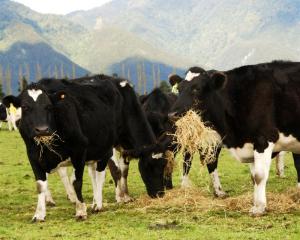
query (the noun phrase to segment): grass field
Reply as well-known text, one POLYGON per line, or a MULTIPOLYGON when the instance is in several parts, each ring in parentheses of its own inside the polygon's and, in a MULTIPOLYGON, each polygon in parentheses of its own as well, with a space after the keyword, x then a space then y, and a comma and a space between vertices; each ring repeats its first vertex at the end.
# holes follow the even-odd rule
MULTIPOLYGON (((195 157, 190 175, 195 187, 187 192, 179 189, 181 167, 177 166, 174 181, 176 188, 165 199, 151 200, 147 198, 143 184, 137 169, 137 163, 133 162, 130 167, 129 180, 129 186, 130 194, 137 200, 128 204, 116 204, 114 198, 114 187, 109 172, 107 172, 104 194, 104 211, 95 215, 89 211, 88 219, 83 222, 77 222, 74 217, 75 211, 74 206, 68 202, 65 192, 57 174, 52 174, 49 178, 49 184, 56 206, 47 209, 46 223, 31 223, 31 219, 34 213, 37 199, 35 181, 25 151, 25 147, 18 133, 0 130, 0 239, 119 239, 257 239, 300 239, 300 203, 293 202, 293 208, 286 207, 280 210, 280 204, 276 205, 276 196, 285 198, 296 185, 296 174, 290 155, 286 159, 286 178, 280 180, 275 174, 274 163, 272 166, 267 191, 273 193, 275 204, 267 215, 259 218, 251 218, 243 207, 229 207, 228 202, 232 203, 247 195, 250 200, 253 189, 249 174, 248 166, 233 160, 226 151, 222 151, 219 166, 219 171, 224 190, 231 196, 225 200, 217 200, 212 197, 209 178, 206 170, 195 157), (202 197, 200 202, 193 202, 193 197, 198 194, 202 197)), ((83 191, 84 196, 87 203, 92 203, 92 193, 91 184, 86 170, 83 191)), ((249 201, 245 203, 245 209, 248 209, 249 201)))

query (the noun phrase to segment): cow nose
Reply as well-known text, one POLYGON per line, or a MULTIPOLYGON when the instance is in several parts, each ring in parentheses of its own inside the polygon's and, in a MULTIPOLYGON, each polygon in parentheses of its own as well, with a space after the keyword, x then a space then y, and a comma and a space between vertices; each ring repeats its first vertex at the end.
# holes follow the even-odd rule
POLYGON ((49 127, 47 126, 39 126, 35 128, 36 134, 39 135, 45 135, 49 134, 49 127))

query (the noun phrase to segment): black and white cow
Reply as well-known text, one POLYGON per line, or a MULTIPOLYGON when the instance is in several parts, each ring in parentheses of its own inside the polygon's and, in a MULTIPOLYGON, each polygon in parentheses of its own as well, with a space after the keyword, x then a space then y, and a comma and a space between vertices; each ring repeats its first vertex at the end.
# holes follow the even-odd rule
MULTIPOLYGON (((159 89, 155 89, 147 95, 142 97, 141 101, 144 108, 149 122, 158 139, 159 138, 164 135, 165 138, 170 138, 166 142, 168 143, 164 150, 174 151, 177 148, 173 142, 173 138, 170 134, 174 133, 175 129, 173 122, 169 120, 167 114, 170 112, 171 108, 177 99, 176 95, 172 93, 167 94, 163 92, 159 89)), ((210 164, 207 164, 207 168, 209 173, 211 177, 214 194, 216 196, 222 198, 227 195, 222 189, 217 169, 218 162, 218 158, 210 164)), ((188 175, 191 167, 192 160, 192 156, 187 153, 184 154, 183 169, 183 173, 181 185, 183 187, 190 187, 191 185, 188 175)), ((174 86, 180 82, 180 77, 172 74, 169 78, 170 84, 174 86)), ((167 189, 172 187, 172 177, 170 174, 165 180, 167 189)))
POLYGON ((17 122, 20 120, 21 116, 21 110, 20 108, 16 108, 12 105, 8 106, 6 106, 0 102, 0 128, 1 130, 2 122, 7 122, 8 127, 9 131, 13 131, 11 130, 17 131, 17 122))
MULTIPOLYGON (((82 185, 82 179, 85 162, 95 162, 93 174, 95 174, 93 183, 94 189, 94 211, 100 211, 102 207, 102 194, 99 190, 104 181, 105 168, 112 155, 114 146, 122 146, 123 148, 138 149, 155 143, 155 138, 149 126, 134 91, 127 81, 122 79, 117 80, 118 87, 110 81, 103 81, 99 86, 85 86, 63 80, 45 79, 29 86, 18 97, 10 96, 3 99, 5 105, 12 103, 17 107, 22 107, 22 117, 19 128, 22 137, 26 145, 28 157, 37 181, 38 197, 38 204, 33 220, 44 221, 46 214, 46 208, 45 204, 47 188, 47 180, 46 173, 52 172, 60 166, 65 166, 69 158, 75 170, 75 175, 72 181, 76 194, 76 217, 84 219, 87 217, 86 207, 81 193, 82 185), (51 149, 44 147, 43 152, 33 139, 48 135, 55 134, 60 137, 56 137, 51 149)), ((165 163, 165 159, 152 159, 150 155, 143 155, 139 163, 139 169, 149 195, 153 197, 162 196, 164 192, 163 175, 165 163)))
POLYGON ((1 130, 2 122, 7 121, 7 113, 5 105, 0 102, 0 128, 1 130))
POLYGON ((253 215, 260 215, 265 213, 266 205, 266 184, 269 174, 272 153, 287 150, 300 154, 300 103, 300 63, 296 62, 273 61, 275 62, 240 67, 226 72, 216 72, 210 75, 205 71, 196 73, 189 71, 185 80, 178 84, 179 96, 173 107, 170 116, 180 115, 189 109, 193 108, 200 111, 205 121, 208 121, 215 130, 221 137, 225 146, 229 149, 236 158, 243 162, 249 162, 252 176, 255 183, 254 190, 254 205, 249 212, 253 215))

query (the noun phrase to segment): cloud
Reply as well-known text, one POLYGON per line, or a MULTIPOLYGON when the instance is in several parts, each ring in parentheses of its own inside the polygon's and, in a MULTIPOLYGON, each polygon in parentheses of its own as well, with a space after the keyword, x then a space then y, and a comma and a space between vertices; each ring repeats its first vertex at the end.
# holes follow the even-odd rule
POLYGON ((21 3, 25 5, 38 12, 45 13, 65 14, 78 10, 86 10, 103 5, 104 4, 111 1, 112 0, 83 0, 85 1, 79 0, 13 0, 13 1, 21 3))

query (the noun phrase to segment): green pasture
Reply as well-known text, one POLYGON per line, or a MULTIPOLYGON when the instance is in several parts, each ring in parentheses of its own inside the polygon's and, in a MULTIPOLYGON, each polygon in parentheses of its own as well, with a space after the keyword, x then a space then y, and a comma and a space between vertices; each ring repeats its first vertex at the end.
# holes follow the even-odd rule
MULTIPOLYGON (((200 211, 186 206, 169 209, 167 206, 162 208, 151 207, 142 208, 134 202, 127 204, 116 204, 114 197, 114 185, 109 172, 107 172, 104 194, 104 211, 93 215, 89 209, 89 215, 86 221, 76 221, 74 216, 75 212, 74 206, 67 200, 65 191, 56 173, 49 176, 49 186, 56 203, 56 207, 48 207, 46 221, 42 223, 31 223, 31 219, 34 213, 37 199, 35 181, 27 157, 22 139, 18 132, 8 132, 4 127, 0 132, 0 239, 99 239, 128 239, 132 240, 153 239, 254 239, 300 239, 300 203, 297 208, 283 213, 272 211, 265 216, 258 218, 251 218, 248 213, 235 210, 220 210, 200 211)), ((224 190, 228 192, 230 197, 237 197, 246 193, 251 193, 253 189, 247 165, 236 162, 224 149, 219 162, 219 171, 224 190)), ((296 174, 290 154, 286 159, 286 178, 280 179, 276 176, 273 162, 267 189, 268 192, 284 193, 296 186, 296 174)), ((196 189, 201 189, 208 200, 207 204, 213 200, 208 173, 204 167, 199 165, 199 161, 195 157, 190 175, 196 189)), ((129 179, 129 189, 131 196, 138 200, 141 196, 145 199, 145 189, 137 169, 137 162, 133 161, 130 166, 129 179)), ((83 193, 86 201, 89 205, 92 200, 91 183, 86 170, 84 182, 83 193)), ((175 169, 174 183, 177 189, 180 184, 181 165, 175 169)), ((175 196, 180 199, 185 196, 175 196)))

